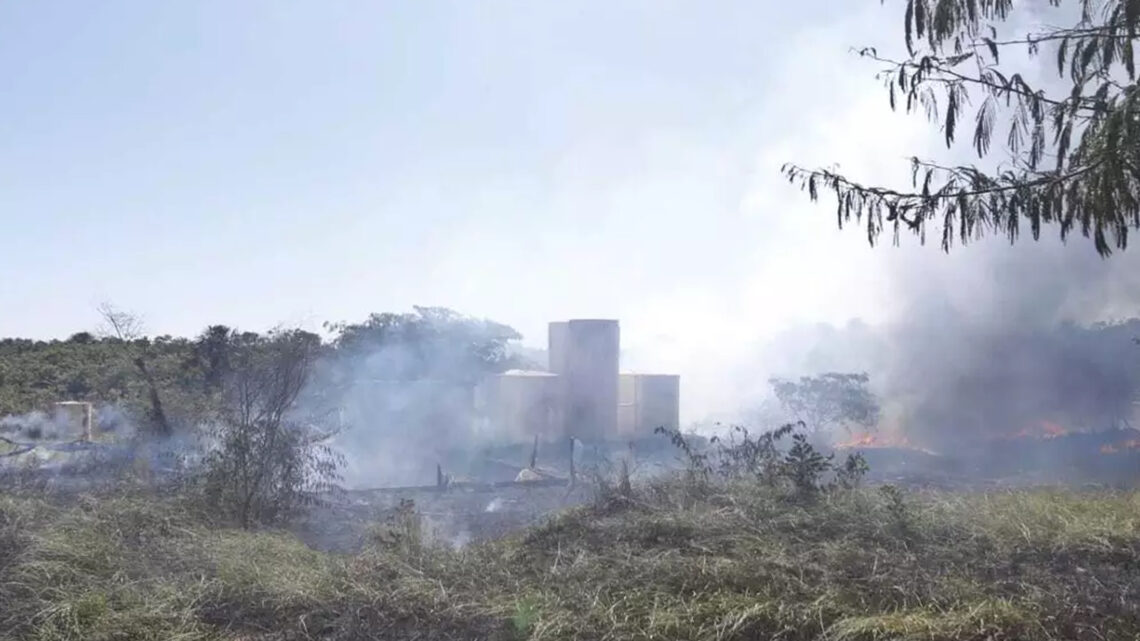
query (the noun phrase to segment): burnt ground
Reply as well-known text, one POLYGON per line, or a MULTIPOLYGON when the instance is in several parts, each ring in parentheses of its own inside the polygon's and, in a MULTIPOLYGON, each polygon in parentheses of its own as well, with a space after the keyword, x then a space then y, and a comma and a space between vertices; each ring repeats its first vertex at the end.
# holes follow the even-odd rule
POLYGON ((377 526, 392 525, 399 517, 401 503, 407 501, 421 520, 425 533, 434 540, 447 542, 457 546, 472 542, 492 540, 541 521, 544 517, 589 500, 591 490, 581 485, 575 488, 562 486, 528 487, 471 488, 382 490, 349 490, 336 497, 329 497, 325 504, 310 511, 306 518, 293 528, 294 533, 309 546, 324 551, 355 552, 366 544, 377 526))
MULTIPOLYGON (((1140 431, 1114 430, 1095 433, 1075 433, 1052 438, 1029 438, 983 442, 956 447, 945 455, 913 448, 872 448, 860 450, 870 467, 866 482, 872 485, 891 484, 910 489, 963 491, 1042 486, 1127 488, 1140 486, 1140 431)), ((474 487, 381 489, 346 491, 312 513, 295 531, 306 544, 325 551, 354 552, 367 542, 376 527, 392 521, 402 501, 409 501, 431 537, 457 545, 494 539, 536 523, 568 507, 588 501, 592 496, 587 482, 574 489, 564 487, 474 487)), ((612 461, 631 454, 631 474, 644 479, 680 465, 674 449, 651 442, 623 451, 614 444, 602 459, 612 461)), ((513 478, 519 468, 505 465, 477 470, 487 482, 513 478)), ((493 453, 503 461, 523 459, 526 448, 519 446, 516 451, 493 453)), ((565 478, 568 471, 548 454, 548 471, 565 478)), ((841 459, 854 450, 837 450, 835 459, 841 459)), ((616 470, 611 465, 605 475, 612 478, 616 470)), ((593 460, 579 470, 599 464, 593 460)))
POLYGON ((1053 438, 998 440, 956 446, 943 455, 915 449, 899 448, 870 448, 861 451, 870 468, 868 481, 931 489, 960 490, 1044 485, 1134 487, 1140 482, 1140 432, 1133 430, 1113 430, 1095 433, 1075 433, 1053 438))
MULTIPOLYGON (((508 465, 511 460, 526 460, 530 446, 520 446, 509 452, 494 452, 487 455, 503 463, 476 470, 487 485, 453 486, 441 491, 433 487, 349 490, 330 496, 291 529, 307 545, 324 551, 355 552, 381 529, 399 517, 401 503, 422 520, 423 530, 433 539, 457 545, 494 539, 534 524, 569 507, 589 501, 593 496, 588 482, 573 489, 563 486, 503 486, 503 480, 513 479, 520 467, 508 465)), ((956 448, 950 455, 905 448, 873 448, 861 450, 871 469, 865 480, 870 484, 892 484, 907 488, 955 491, 1050 485, 1135 488, 1140 477, 1140 431, 1118 430, 1091 434, 1072 434, 1054 438, 999 440, 956 448)), ((59 469, 49 467, 9 469, 0 474, 0 487, 38 490, 47 494, 64 495, 115 492, 116 475, 107 473, 108 462, 93 456, 59 469)), ((614 447, 604 455, 585 460, 579 469, 580 479, 602 471, 612 479, 616 469, 600 467, 599 461, 612 460, 632 454, 631 474, 636 478, 650 477, 679 465, 675 450, 650 443, 631 449, 614 447)), ((543 451, 539 466, 564 479, 568 474, 551 448, 543 451)), ((838 451, 838 459, 850 451, 838 451)))

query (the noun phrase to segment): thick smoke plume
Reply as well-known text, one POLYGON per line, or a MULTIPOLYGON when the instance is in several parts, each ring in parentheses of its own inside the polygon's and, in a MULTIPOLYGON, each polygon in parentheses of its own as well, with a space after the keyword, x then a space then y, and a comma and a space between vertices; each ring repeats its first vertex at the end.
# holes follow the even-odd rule
POLYGON ((903 282, 908 307, 889 330, 890 346, 883 373, 884 388, 908 405, 911 428, 931 443, 1037 429, 1043 421, 1058 424, 1066 430, 1092 431, 1119 427, 1129 422, 1140 381, 1140 349, 1132 340, 1140 336, 1140 322, 1126 320, 1140 315, 1140 282, 1135 279, 1137 259, 1128 254, 1102 261, 1089 247, 1045 242, 1036 246, 1011 248, 992 245, 978 248, 973 264, 958 263, 942 280, 971 279, 979 284, 956 301, 939 295, 940 286, 919 282, 903 282))
POLYGON ((1018 435, 1045 436, 1058 432, 1088 432, 1130 427, 1140 388, 1140 290, 1140 255, 1125 253, 1102 260, 1086 245, 1026 241, 1013 248, 996 238, 943 256, 911 261, 929 268, 895 275, 893 283, 899 303, 890 320, 881 324, 853 322, 841 327, 822 325, 795 328, 772 340, 757 358, 780 375, 795 376, 830 371, 866 371, 885 406, 879 429, 905 434, 913 443, 948 452, 964 444, 1018 435))

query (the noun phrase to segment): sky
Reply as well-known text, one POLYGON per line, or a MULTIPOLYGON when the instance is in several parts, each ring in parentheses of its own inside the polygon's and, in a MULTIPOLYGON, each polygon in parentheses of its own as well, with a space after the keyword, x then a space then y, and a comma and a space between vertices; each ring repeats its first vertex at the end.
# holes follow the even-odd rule
MULTIPOLYGON (((906 175, 908 156, 937 149, 937 134, 920 118, 892 114, 873 67, 850 49, 873 44, 888 53, 902 50, 902 2, 876 0, 540 2, 275 2, 42 2, 0 3, 0 336, 61 337, 98 326, 97 306, 104 301, 140 314, 149 333, 190 335, 215 322, 257 331, 282 324, 318 329, 323 321, 359 320, 368 314, 433 304, 511 324, 534 346, 544 345, 547 321, 576 317, 620 318, 626 367, 682 373, 686 381, 685 413, 692 417, 728 400, 732 392, 717 381, 766 338, 801 323, 886 322, 904 311, 917 273, 924 289, 989 281, 978 259, 1006 243, 984 243, 948 254, 908 239, 871 248, 860 229, 837 230, 832 205, 813 206, 778 174, 783 162, 838 166, 870 181, 906 175)), ((1087 264, 1092 249, 1082 245, 1066 253, 1087 264)))

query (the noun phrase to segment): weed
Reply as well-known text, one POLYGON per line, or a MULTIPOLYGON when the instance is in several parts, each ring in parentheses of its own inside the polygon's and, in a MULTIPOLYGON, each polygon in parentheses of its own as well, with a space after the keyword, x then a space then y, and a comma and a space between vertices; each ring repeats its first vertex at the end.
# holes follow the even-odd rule
POLYGON ((384 520, 373 528, 370 537, 372 543, 381 548, 400 551, 406 553, 412 553, 423 549, 427 543, 423 520, 417 511, 414 501, 409 499, 401 499, 396 507, 390 511, 384 520))
POLYGON ((848 455, 844 461, 844 465, 836 470, 836 483, 840 488, 847 489, 857 489, 861 484, 863 478, 870 469, 868 464, 862 453, 857 452, 848 455))
POLYGON ((913 531, 910 513, 906 504, 903 491, 894 485, 884 485, 879 487, 879 493, 884 498, 886 509, 890 522, 898 535, 903 538, 908 537, 913 531))
POLYGON ((661 426, 655 429, 655 434, 661 434, 667 436, 673 444, 682 454, 686 474, 691 484, 695 486, 702 486, 708 483, 712 474, 712 464, 708 453, 701 451, 688 440, 680 431, 661 426))
POLYGON ((824 474, 832 469, 831 461, 832 455, 824 456, 807 441, 807 436, 801 433, 792 435, 793 443, 783 459, 783 463, 786 476, 790 480, 797 495, 804 497, 813 496, 821 490, 821 480, 824 474))

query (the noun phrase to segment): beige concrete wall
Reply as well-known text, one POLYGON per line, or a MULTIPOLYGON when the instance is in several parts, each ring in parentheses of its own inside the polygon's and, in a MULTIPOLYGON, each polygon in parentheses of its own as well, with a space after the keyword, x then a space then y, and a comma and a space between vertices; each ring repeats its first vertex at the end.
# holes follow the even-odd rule
POLYGON ((676 375, 648 374, 629 374, 621 374, 619 386, 619 419, 618 432, 622 438, 636 438, 652 434, 657 427, 664 427, 673 430, 679 429, 679 395, 680 377, 676 375))
POLYGON ((562 422, 558 397, 560 392, 558 375, 539 372, 512 372, 490 377, 480 388, 481 413, 488 437, 510 441, 529 442, 536 435, 543 441, 561 438, 562 422))

